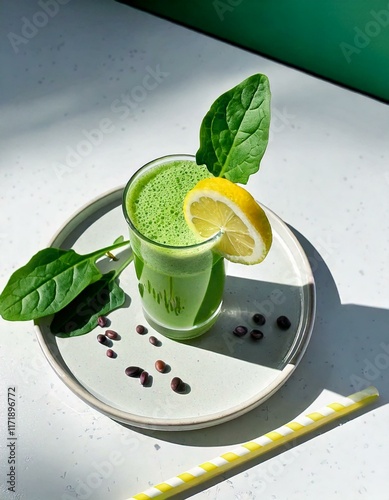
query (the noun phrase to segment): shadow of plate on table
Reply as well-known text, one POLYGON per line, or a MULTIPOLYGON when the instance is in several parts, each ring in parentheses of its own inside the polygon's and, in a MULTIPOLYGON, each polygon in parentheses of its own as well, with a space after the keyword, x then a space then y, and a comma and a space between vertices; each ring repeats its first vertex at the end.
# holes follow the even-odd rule
MULTIPOLYGON (((180 432, 156 431, 130 427, 136 431, 163 441, 173 442, 185 446, 222 446, 239 444, 256 438, 292 420, 302 413, 325 391, 333 393, 333 401, 338 395, 346 396, 371 385, 376 386, 380 393, 380 398, 364 411, 369 411, 389 401, 389 310, 353 304, 342 304, 332 275, 321 255, 300 233, 291 228, 304 250, 310 262, 316 285, 316 318, 311 338, 304 355, 288 381, 273 395, 259 406, 244 415, 225 423, 203 429, 180 432)), ((244 355, 248 361, 258 362, 259 359, 270 366, 277 363, 277 357, 265 350, 258 353, 257 347, 262 348, 265 344, 258 346, 249 343, 250 349, 242 348, 244 339, 237 339, 232 350, 228 341, 224 347, 226 355, 244 355)), ((257 285, 246 280, 241 282, 232 277, 232 284, 248 297, 257 285)), ((204 340, 200 339, 193 343, 200 348, 216 349, 214 342, 204 336, 204 340)), ((312 436, 339 424, 339 421, 318 431, 313 432, 312 436)), ((342 419, 342 423, 356 417, 356 413, 342 419)), ((239 310, 239 317, 247 312, 251 312, 249 307, 246 311, 239 310)), ((284 293, 288 293, 288 288, 283 288, 284 293)), ((287 352, 287 341, 284 346, 287 352)))

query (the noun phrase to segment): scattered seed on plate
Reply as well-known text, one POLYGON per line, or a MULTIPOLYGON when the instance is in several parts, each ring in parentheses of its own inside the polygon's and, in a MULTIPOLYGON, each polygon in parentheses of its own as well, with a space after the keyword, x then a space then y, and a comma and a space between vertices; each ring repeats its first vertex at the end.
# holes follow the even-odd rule
POLYGON ((107 339, 105 335, 101 334, 98 334, 97 337, 97 341, 102 344, 104 344, 105 343, 107 339))
POLYGON ((139 377, 140 375, 143 371, 143 369, 137 366, 130 366, 125 369, 125 374, 130 377, 139 377))
POLYGON ((159 341, 156 337, 152 336, 149 337, 149 341, 152 345, 156 346, 159 345, 159 341))
POLYGON ((155 363, 155 367, 157 371, 163 373, 165 371, 166 367, 166 363, 162 360, 157 360, 155 363))
POLYGON ((149 375, 147 371, 142 371, 140 375, 140 382, 143 386, 147 384, 149 377, 149 375))
POLYGON ((178 377, 174 377, 171 381, 171 388, 174 392, 181 393, 185 391, 186 385, 182 380, 182 379, 178 377))
POLYGON ((250 333, 251 338, 256 339, 254 340, 259 340, 263 338, 264 336, 263 332, 259 331, 261 330, 253 329, 250 333))
POLYGON ((99 326, 101 327, 105 327, 107 324, 107 318, 104 316, 99 316, 97 320, 99 326))
POLYGON ((240 337, 244 336, 247 332, 248 330, 245 326, 239 325, 233 330, 233 334, 239 337, 240 337))
POLYGON ((146 328, 142 325, 137 325, 136 328, 136 332, 139 334, 144 334, 146 332, 146 328))
POLYGON ((109 339, 114 340, 118 338, 118 335, 116 331, 110 330, 106 330, 105 334, 109 339))
POLYGON ((262 326, 266 323, 266 319, 265 316, 259 313, 255 313, 252 318, 255 323, 260 326, 262 326))
POLYGON ((116 355, 114 351, 112 349, 108 349, 106 352, 107 357, 112 358, 116 357, 116 355))
POLYGON ((277 319, 277 324, 280 329, 285 330, 289 329, 291 325, 291 323, 288 317, 284 316, 279 316, 277 319))

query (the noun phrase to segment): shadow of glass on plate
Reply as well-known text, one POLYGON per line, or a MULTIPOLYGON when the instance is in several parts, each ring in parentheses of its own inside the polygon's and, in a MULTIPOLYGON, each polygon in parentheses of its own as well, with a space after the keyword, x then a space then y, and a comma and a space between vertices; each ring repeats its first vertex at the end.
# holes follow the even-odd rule
POLYGON ((209 332, 202 336, 182 343, 190 345, 194 348, 209 350, 224 356, 234 357, 242 361, 261 365, 280 370, 288 363, 295 364, 296 360, 308 341, 313 321, 314 304, 310 304, 308 314, 305 309, 313 291, 308 284, 301 287, 293 286, 280 283, 273 283, 232 276, 227 277, 222 310, 216 323, 209 332), (283 315, 287 316, 291 322, 291 327, 285 330, 281 329, 277 324, 277 318, 283 315), (265 324, 260 326, 255 323, 253 316, 257 313, 262 314, 266 320, 265 324), (240 337, 233 333, 236 326, 242 326, 247 329, 247 333, 240 337), (262 339, 253 339, 250 334, 252 330, 260 330, 264 335, 262 339))

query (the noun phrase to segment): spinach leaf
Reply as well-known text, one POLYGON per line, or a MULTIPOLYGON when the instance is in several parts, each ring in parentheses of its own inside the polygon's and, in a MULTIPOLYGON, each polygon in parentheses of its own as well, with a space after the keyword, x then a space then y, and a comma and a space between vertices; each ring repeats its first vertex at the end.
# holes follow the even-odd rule
POLYGON ((78 296, 65 307, 54 315, 53 319, 50 325, 50 331, 60 337, 71 337, 86 334, 96 327, 99 315, 105 315, 123 305, 125 301, 125 294, 116 281, 116 274, 113 270, 101 276, 102 278, 86 287, 78 296))
POLYGON ((216 176, 224 177, 236 183, 246 184, 250 175, 258 171, 261 160, 265 152, 268 142, 270 123, 270 90, 268 78, 261 74, 255 74, 220 96, 212 105, 202 122, 200 129, 200 147, 196 154, 196 163, 205 164, 210 172, 216 176))
POLYGON ((102 275, 95 263, 98 258, 104 256, 106 252, 129 243, 124 241, 86 255, 77 254, 74 250, 66 250, 55 248, 47 248, 40 251, 32 257, 28 263, 13 273, 0 296, 0 314, 4 319, 14 321, 32 320, 56 313, 68 304, 85 288, 90 284, 100 279, 102 275))
POLYGON ((97 281, 89 285, 71 302, 65 307, 55 314, 50 325, 51 332, 61 337, 72 337, 86 334, 96 327, 99 315, 105 315, 123 305, 125 301, 125 294, 116 281, 121 272, 126 268, 133 259, 132 251, 130 251, 127 257, 116 270, 106 273, 97 281))

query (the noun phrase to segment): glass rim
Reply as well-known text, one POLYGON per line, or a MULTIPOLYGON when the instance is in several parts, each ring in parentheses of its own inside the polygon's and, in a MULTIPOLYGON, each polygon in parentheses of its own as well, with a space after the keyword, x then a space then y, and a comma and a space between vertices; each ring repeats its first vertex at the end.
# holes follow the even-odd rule
POLYGON ((196 162, 196 156, 189 154, 170 154, 151 160, 135 171, 126 184, 123 191, 122 202, 122 208, 126 222, 127 222, 131 229, 139 238, 148 243, 161 248, 171 250, 192 250, 215 243, 221 237, 221 232, 219 231, 209 238, 194 244, 182 246, 164 244, 153 240, 145 235, 137 229, 129 216, 126 206, 126 201, 127 193, 135 179, 142 175, 142 173, 154 165, 166 163, 166 162, 181 159, 185 159, 196 162))

